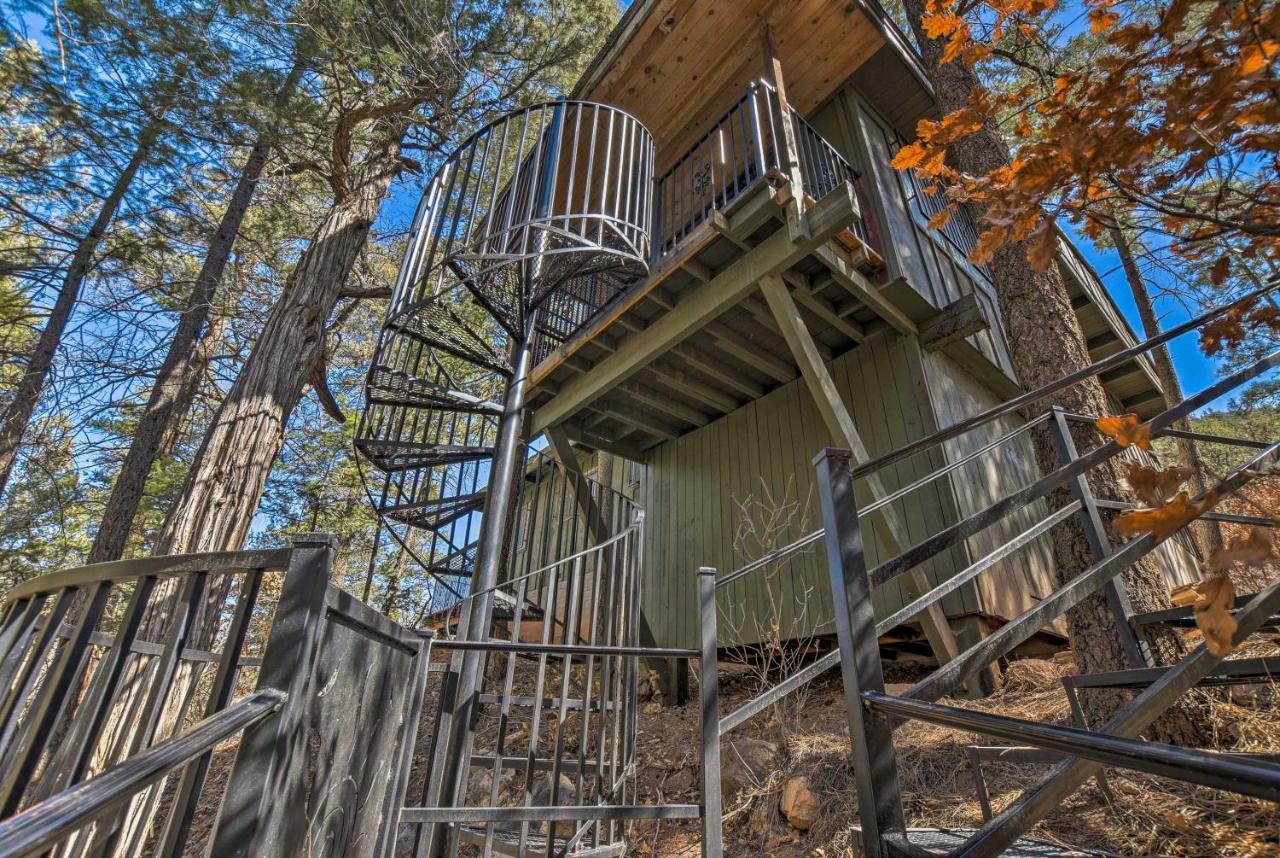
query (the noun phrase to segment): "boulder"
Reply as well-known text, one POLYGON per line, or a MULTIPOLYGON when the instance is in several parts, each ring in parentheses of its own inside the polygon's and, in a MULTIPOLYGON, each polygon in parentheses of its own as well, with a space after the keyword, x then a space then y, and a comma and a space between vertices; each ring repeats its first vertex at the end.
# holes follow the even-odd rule
POLYGON ((809 830, 818 820, 822 810, 822 800, 811 790, 807 776, 797 775, 788 779, 784 786, 780 803, 781 811, 793 828, 801 830, 809 830))
POLYGON ((779 765, 780 757, 778 746, 765 740, 747 737, 728 741, 722 748, 721 759, 721 786, 723 798, 728 801, 740 790, 747 787, 764 785, 779 765))

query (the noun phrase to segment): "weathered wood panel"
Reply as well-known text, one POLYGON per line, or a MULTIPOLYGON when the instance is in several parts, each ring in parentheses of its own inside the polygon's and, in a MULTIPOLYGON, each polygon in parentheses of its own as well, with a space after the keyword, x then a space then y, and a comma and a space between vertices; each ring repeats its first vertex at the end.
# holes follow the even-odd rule
MULTIPOLYGON (((797 380, 703 428, 652 449, 645 471, 641 503, 647 512, 644 610, 660 644, 689 646, 695 642, 696 567, 713 565, 723 574, 754 560, 771 545, 782 545, 821 526, 811 460, 818 450, 833 443, 805 387, 797 380)), ((886 332, 832 362, 829 366, 873 456, 889 451, 934 429, 915 342, 886 332)), ((815 548, 730 585, 720 593, 722 641, 758 642, 776 615, 783 638, 831 633, 832 612, 825 559, 815 548)), ((893 504, 915 544, 955 519, 955 504, 946 485, 931 485, 893 504)), ((881 473, 889 492, 929 472, 942 462, 941 453, 918 456, 881 473)), ((966 561, 959 549, 930 563, 926 570, 933 581, 941 581, 966 561)), ((901 588, 894 581, 875 595, 877 614, 884 615, 904 604, 901 588)), ((964 589, 944 603, 951 616, 977 611, 977 599, 964 589)), ((870 564, 886 559, 886 552, 867 528, 870 564)))
MULTIPOLYGON (((1056 589, 1050 539, 1048 534, 987 571, 976 580, 981 613, 1007 619, 1016 616, 1056 589)), ((961 516, 973 514, 1034 481, 1039 475, 1029 438, 1018 438, 989 452, 950 475, 949 480, 961 516)), ((935 352, 924 356, 929 392, 940 427, 949 426, 998 404, 998 397, 946 356, 935 352)), ((967 541, 972 559, 979 559, 1044 518, 1049 513, 1045 502, 1036 500, 967 541)), ((944 444, 948 461, 954 461, 1023 424, 1021 419, 1011 416, 979 428, 944 444)), ((1052 630, 1065 635, 1065 623, 1059 618, 1052 630)))
POLYGON ((941 234, 927 228, 927 220, 920 206, 914 202, 915 190, 908 178, 889 164, 903 138, 857 91, 847 89, 815 116, 816 127, 829 128, 832 122, 825 114, 843 111, 851 133, 835 137, 860 150, 853 158, 863 171, 865 184, 875 201, 876 215, 884 227, 880 233, 887 246, 882 249, 892 277, 901 277, 934 307, 940 309, 966 295, 974 294, 990 325, 988 329, 972 335, 968 340, 997 367, 1013 377, 992 285, 941 234))

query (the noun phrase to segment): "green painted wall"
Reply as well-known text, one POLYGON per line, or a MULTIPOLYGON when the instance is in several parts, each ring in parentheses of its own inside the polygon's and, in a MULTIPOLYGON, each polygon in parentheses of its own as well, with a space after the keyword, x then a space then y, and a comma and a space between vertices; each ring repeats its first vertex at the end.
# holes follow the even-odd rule
MULTIPOLYGON (((641 502, 646 511, 644 608, 659 644, 696 646, 696 568, 711 565, 725 574, 757 558, 772 545, 782 545, 821 526, 811 458, 832 442, 802 380, 781 387, 706 427, 651 449, 641 487, 641 502)), ((915 340, 883 332, 832 362, 830 369, 872 455, 888 452, 935 429, 915 340)), ((757 571, 719 592, 721 641, 753 642, 767 636, 767 625, 776 614, 783 639, 833 632, 830 590, 822 547, 818 545, 768 569, 757 571)), ((945 481, 939 481, 893 504, 914 544, 955 520, 955 502, 945 481)), ((889 492, 924 475, 942 464, 936 451, 887 468, 880 474, 889 492)), ((932 561, 926 569, 935 583, 968 562, 960 549, 932 561)), ((877 613, 882 616, 905 603, 900 586, 893 581, 876 594, 877 613)), ((979 608, 972 592, 963 589, 943 604, 950 615, 970 614, 979 608)), ((874 538, 869 540, 870 565, 887 557, 874 538)))

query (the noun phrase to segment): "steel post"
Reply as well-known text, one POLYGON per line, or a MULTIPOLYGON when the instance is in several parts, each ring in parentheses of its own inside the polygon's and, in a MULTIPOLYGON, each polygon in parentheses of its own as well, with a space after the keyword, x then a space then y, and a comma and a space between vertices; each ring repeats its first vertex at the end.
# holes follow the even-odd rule
POLYGON ((718 681, 717 654, 718 644, 715 569, 704 567, 698 570, 701 651, 700 664, 700 688, 702 755, 703 835, 702 858, 719 858, 723 853, 721 775, 720 767, 718 681))
MULTIPOLYGON (((1133 612, 1122 578, 1119 574, 1104 585, 1105 598, 1115 621, 1116 631, 1129 666, 1134 668, 1151 666, 1155 663, 1148 648, 1135 632, 1131 620, 1133 612)), ((1099 511, 1085 474, 1080 474, 1069 481, 1068 488, 1074 500, 1080 502, 1079 520, 1095 563, 1105 560, 1112 552, 1099 511)), ((1069 465, 1079 457, 1065 413, 1061 408, 1053 406, 1048 428, 1056 449, 1060 467, 1069 465)))
POLYGON ((884 693, 884 680, 872 603, 872 597, 854 496, 851 451, 827 448, 815 458, 819 495, 825 528, 828 562, 850 740, 865 858, 880 858, 889 854, 883 839, 890 834, 905 839, 905 825, 898 783, 892 730, 884 717, 865 708, 860 695, 870 691, 884 693))

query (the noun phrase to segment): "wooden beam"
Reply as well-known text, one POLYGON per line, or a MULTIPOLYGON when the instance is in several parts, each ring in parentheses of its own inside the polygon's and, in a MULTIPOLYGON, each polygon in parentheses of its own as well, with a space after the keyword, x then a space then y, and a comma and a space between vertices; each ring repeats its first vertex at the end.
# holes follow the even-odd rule
POLYGON ((615 300, 609 310, 578 330, 534 368, 529 378, 530 389, 540 386, 555 370, 564 359, 575 352, 631 310, 673 273, 681 269, 685 262, 693 258, 715 238, 716 233, 705 225, 700 225, 671 252, 666 255, 651 270, 648 277, 632 286, 620 298, 615 300))
POLYGON ((789 195, 785 205, 788 230, 793 236, 799 236, 806 227, 800 216, 804 208, 805 191, 803 183, 803 175, 800 169, 798 139, 793 125, 789 101, 775 36, 772 26, 765 22, 761 32, 765 62, 765 77, 773 85, 778 99, 783 149, 786 156, 785 173, 789 187, 789 195))
POLYGON ((656 362, 646 369, 656 378, 659 378, 669 386, 711 406, 724 413, 729 413, 739 407, 740 403, 737 399, 693 377, 680 368, 669 365, 665 362, 656 362))
POLYGON ((617 420, 655 435, 667 440, 673 440, 683 434, 681 428, 667 423, 645 410, 622 404, 611 399, 599 405, 599 410, 617 420))
POLYGON ((787 383, 795 379, 798 374, 793 366, 766 351, 758 344, 750 341, 736 332, 725 323, 717 321, 706 324, 705 330, 713 339, 719 348, 737 359, 782 383, 787 383))
POLYGON ((860 273, 843 252, 833 248, 824 246, 816 250, 814 254, 827 268, 835 281, 855 298, 870 308, 890 325, 901 333, 913 335, 917 333, 917 328, 910 318, 882 294, 880 290, 860 273))
POLYGON ((761 277, 785 270, 821 246, 846 224, 857 210, 850 187, 848 195, 834 191, 805 213, 808 235, 793 240, 786 230, 778 230, 722 270, 709 282, 688 290, 677 311, 668 313, 619 345, 618 351, 598 364, 591 373, 581 375, 566 382, 560 393, 534 413, 530 430, 535 433, 570 417, 586 404, 608 391, 732 306, 753 289, 761 277))
MULTIPOLYGON (((765 394, 764 388, 734 371, 732 367, 721 362, 688 344, 673 346, 669 354, 683 361, 714 379, 751 399, 759 398, 765 394)), ((625 318, 619 322, 635 332, 643 331, 646 327, 625 318)))
MULTIPOLYGON (((870 455, 842 398, 806 327, 783 279, 779 276, 766 276, 761 279, 760 286, 801 369, 807 386, 833 437, 851 451, 855 464, 869 461, 870 455)), ((920 617, 922 624, 936 657, 942 662, 952 660, 960 650, 940 605, 936 603, 920 617)), ((891 507, 886 504, 870 517, 872 526, 892 557, 900 554, 910 545, 906 530, 891 507)), ((854 484, 858 507, 863 508, 888 495, 878 474, 872 474, 854 484)), ((923 570, 916 567, 903 580, 909 599, 914 599, 933 588, 923 570)))
POLYGON ((639 462, 643 461, 643 452, 641 448, 627 443, 625 438, 615 438, 601 435, 585 429, 579 421, 567 421, 559 424, 556 428, 562 431, 567 438, 581 445, 608 452, 621 456, 626 459, 639 462))
POLYGON ((927 351, 935 351, 944 347, 955 341, 962 340, 989 327, 989 324, 978 303, 975 295, 971 293, 949 304, 919 326, 919 336, 921 347, 927 351))
POLYGON ((651 408, 671 416, 683 422, 698 427, 707 425, 711 418, 704 413, 662 392, 633 381, 629 381, 619 385, 618 389, 646 404, 651 408))
MULTIPOLYGON (((866 334, 861 325, 854 320, 848 319, 830 302, 819 295, 813 287, 811 278, 797 272, 789 272, 783 276, 793 286, 795 299, 805 305, 809 310, 829 324, 836 330, 858 343, 865 339, 866 334)), ((850 301, 851 304, 857 305, 857 301, 850 301)))
POLYGON ((588 484, 570 440, 563 428, 551 427, 545 433, 549 449, 560 462, 569 477, 566 481, 593 537, 597 544, 607 539, 609 535, 607 523, 598 505, 592 496, 588 484))

